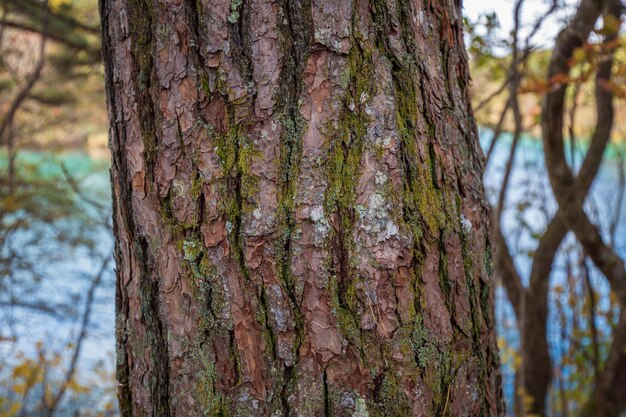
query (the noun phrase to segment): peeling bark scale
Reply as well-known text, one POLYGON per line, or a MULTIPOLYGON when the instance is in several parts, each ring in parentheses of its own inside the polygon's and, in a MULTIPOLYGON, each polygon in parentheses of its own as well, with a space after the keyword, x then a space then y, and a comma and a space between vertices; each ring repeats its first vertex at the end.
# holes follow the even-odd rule
POLYGON ((101 0, 105 73, 110 118, 117 271, 117 375, 122 416, 495 416, 503 414, 492 304, 488 216, 481 179, 482 157, 468 95, 468 65, 462 38, 461 4, 452 0, 101 0))

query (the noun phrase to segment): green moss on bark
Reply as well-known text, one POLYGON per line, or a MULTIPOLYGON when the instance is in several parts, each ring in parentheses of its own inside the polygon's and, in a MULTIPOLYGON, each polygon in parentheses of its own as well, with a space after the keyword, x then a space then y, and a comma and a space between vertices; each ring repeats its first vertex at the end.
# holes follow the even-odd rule
POLYGON ((352 270, 352 256, 354 244, 353 230, 360 211, 365 209, 356 205, 357 187, 362 168, 361 163, 368 126, 371 121, 365 110, 366 102, 371 98, 374 85, 370 82, 374 75, 374 69, 371 51, 361 46, 360 39, 354 39, 347 60, 347 68, 345 73, 346 91, 343 101, 343 106, 336 122, 329 122, 324 131, 328 158, 326 165, 328 185, 325 196, 324 209, 327 214, 332 216, 337 220, 331 238, 333 247, 336 252, 329 269, 333 275, 330 289, 335 313, 340 326, 350 340, 358 346, 357 339, 360 333, 358 315, 359 293, 357 284, 358 278, 352 270))
POLYGON ((329 284, 329 288, 331 307, 337 319, 338 323, 343 335, 354 344, 358 346, 361 332, 359 325, 359 317, 355 310, 355 304, 356 302, 353 289, 350 291, 351 295, 342 301, 340 298, 337 277, 334 275, 330 277, 329 284), (350 298, 352 302, 347 302, 348 298, 350 298))
POLYGON ((377 383, 377 388, 375 392, 374 397, 369 403, 369 412, 370 417, 405 416, 409 416, 413 414, 411 404, 404 391, 404 387, 392 370, 382 374, 382 381, 377 383))
POLYGON ((131 53, 135 63, 136 71, 133 78, 140 116, 141 136, 144 148, 143 152, 147 167, 147 175, 151 176, 157 150, 154 107, 151 95, 150 87, 153 77, 153 23, 155 19, 154 5, 150 1, 142 0, 129 0, 128 10, 129 14, 128 19, 133 23, 128 26, 131 42, 131 53))

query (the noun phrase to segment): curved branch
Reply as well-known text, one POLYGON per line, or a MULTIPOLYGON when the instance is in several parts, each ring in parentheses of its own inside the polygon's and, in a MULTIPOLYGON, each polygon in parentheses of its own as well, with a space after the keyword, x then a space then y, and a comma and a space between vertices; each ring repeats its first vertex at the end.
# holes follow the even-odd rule
MULTIPOLYGON (((95 56, 100 52, 96 49, 92 48, 88 43, 75 40, 68 37, 63 34, 48 30, 45 34, 50 39, 65 45, 69 47, 85 51, 95 56)), ((24 31, 39 34, 43 34, 45 29, 31 25, 27 23, 10 20, 6 20, 2 22, 3 26, 24 31)))
POLYGON ((0 144, 2 144, 3 138, 9 127, 12 123, 15 115, 24 101, 29 95, 32 89, 41 76, 45 60, 45 53, 47 38, 46 32, 47 22, 47 14, 45 11, 45 7, 42 6, 43 33, 41 37, 38 60, 34 69, 23 86, 18 93, 12 102, 7 112, 0 122, 0 144))
MULTIPOLYGON (((74 29, 78 29, 96 35, 100 35, 100 28, 87 25, 74 18, 70 14, 55 13, 46 3, 43 7, 50 18, 56 21, 62 22, 74 29)), ((31 17, 37 18, 38 11, 42 6, 41 2, 32 0, 7 0, 7 3, 11 4, 17 10, 21 11, 22 13, 31 17)))
POLYGON ((495 274, 500 277, 505 288, 509 300, 513 308, 517 321, 523 316, 522 302, 526 292, 505 239, 499 228, 495 233, 495 253, 494 266, 495 274))
MULTIPOLYGON (((546 165, 553 191, 563 217, 589 256, 606 277, 622 306, 626 306, 626 273, 623 262, 603 240, 598 229, 588 218, 583 208, 585 195, 579 191, 574 177, 565 159, 563 131, 563 118, 567 85, 561 84, 546 95, 542 111, 542 128, 546 165)), ((601 3, 591 0, 583 0, 572 22, 558 37, 547 75, 551 79, 556 75, 569 73, 568 60, 572 57, 574 50, 582 45, 589 35, 602 11, 601 3)), ((609 51, 608 58, 598 65, 596 80, 596 96, 597 122, 589 150, 595 158, 601 158, 610 138, 613 121, 613 93, 605 87, 610 78, 613 60, 613 52, 609 51)), ((592 181, 588 174, 591 168, 589 163, 583 163, 578 177, 592 181)), ((621 15, 621 5, 617 2, 612 2, 611 14, 621 15)), ((606 39, 614 39, 616 34, 606 39)))
POLYGON ((98 271, 93 279, 86 295, 85 308, 81 318, 80 331, 75 342, 75 347, 67 370, 63 381, 58 390, 51 398, 50 403, 44 402, 45 408, 45 417, 53 417, 54 414, 66 393, 72 381, 75 377, 83 343, 87 336, 87 332, 94 302, 95 292, 108 268, 108 266, 113 256, 109 255, 104 258, 98 271))
MULTIPOLYGON (((584 196, 578 191, 571 171, 565 160, 563 137, 563 119, 566 85, 560 85, 545 96, 542 112, 542 129, 547 170, 554 193, 564 219, 574 233, 588 255, 605 276, 619 299, 622 309, 620 320, 613 333, 613 338, 606 366, 598 378, 592 394, 581 412, 581 416, 617 416, 626 405, 626 353, 623 348, 626 343, 626 273, 623 262, 603 240, 597 227, 590 222, 583 208, 584 196)), ((602 3, 589 0, 583 0, 572 22, 558 37, 550 63, 548 73, 550 79, 556 75, 569 73, 568 61, 576 48, 580 47, 589 35, 602 10, 602 3)), ((608 54, 608 58, 599 65, 596 78, 596 96, 597 124, 591 143, 590 152, 597 152, 596 157, 601 158, 601 154, 609 140, 613 121, 613 93, 605 87, 611 76, 613 53, 612 49, 608 54)), ((609 5, 609 13, 620 19, 623 8, 619 1, 612 0, 609 5)), ((583 178, 588 168, 584 163, 579 176, 583 178)), ((615 38, 617 34, 607 37, 607 42, 615 38)))

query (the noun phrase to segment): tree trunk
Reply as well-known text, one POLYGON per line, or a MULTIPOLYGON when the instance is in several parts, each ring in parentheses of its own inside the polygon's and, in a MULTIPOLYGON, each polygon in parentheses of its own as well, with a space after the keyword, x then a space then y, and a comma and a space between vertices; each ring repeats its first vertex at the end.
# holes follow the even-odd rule
POLYGON ((117 375, 122 416, 241 416, 496 416, 503 412, 492 306, 488 213, 481 182, 482 158, 468 95, 468 67, 463 42, 461 8, 459 1, 309 0, 102 0, 103 48, 110 119, 117 271, 117 375))

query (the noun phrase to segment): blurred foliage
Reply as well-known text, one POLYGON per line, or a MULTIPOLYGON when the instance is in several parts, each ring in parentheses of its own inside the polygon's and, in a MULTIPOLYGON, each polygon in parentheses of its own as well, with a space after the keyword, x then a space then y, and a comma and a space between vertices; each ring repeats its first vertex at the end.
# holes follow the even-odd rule
MULTIPOLYGON (((7 115, 7 111, 32 74, 39 57, 40 42, 45 41, 45 64, 40 76, 15 116, 12 134, 21 147, 64 150, 70 148, 104 148, 106 144, 107 118, 104 104, 103 73, 100 53, 97 2, 93 0, 57 0, 49 3, 46 9, 39 0, 0 0, 0 52, 0 120, 7 115)), ((6 143, 7 139, 5 134, 1 139, 6 143)))
POLYGON ((81 378, 73 377, 66 381, 67 364, 62 360, 73 352, 74 346, 69 342, 63 351, 47 352, 42 342, 37 342, 35 357, 21 353, 16 353, 16 360, 12 365, 0 364, 0 374, 5 377, 0 379, 0 416, 9 417, 46 415, 46 412, 54 407, 55 397, 61 388, 65 390, 68 398, 62 405, 54 410, 54 414, 61 415, 91 417, 109 417, 115 415, 117 409, 114 386, 114 375, 101 363, 95 365, 88 378, 81 378))
MULTIPOLYGON (((519 93, 526 133, 536 137, 540 137, 539 119, 543 94, 557 83, 581 84, 575 98, 572 91, 567 92, 570 101, 576 100, 577 106, 574 130, 580 138, 589 138, 595 126, 595 98, 593 80, 596 64, 606 56, 607 48, 615 50, 615 60, 613 80, 607 87, 612 89, 618 98, 626 98, 626 49, 622 47, 625 39, 621 38, 610 44, 587 43, 576 51, 570 63, 572 70, 572 76, 566 77, 560 75, 549 81, 545 76, 551 54, 551 49, 538 47, 544 39, 533 39, 530 43, 530 54, 521 69, 523 73, 519 93)), ((464 20, 466 35, 466 43, 471 60, 471 66, 473 102, 475 106, 488 100, 476 113, 477 122, 482 126, 494 127, 497 123, 500 112, 505 103, 506 95, 501 93, 490 99, 491 95, 498 91, 501 85, 505 82, 510 64, 511 33, 502 34, 496 13, 489 13, 480 16, 476 21, 464 20)), ((621 142, 626 136, 626 101, 620 99, 616 104, 616 116, 614 137, 621 142)), ((605 16, 596 32, 598 36, 614 31, 620 24, 612 16, 605 16)), ((505 128, 509 131, 513 131, 513 121, 510 115, 505 120, 505 128)))
POLYGON ((503 60, 498 58, 496 51, 503 47, 507 47, 508 40, 499 37, 498 32, 500 25, 496 12, 492 12, 486 14, 480 15, 476 21, 472 21, 464 17, 465 32, 467 40, 466 44, 468 52, 472 58, 472 65, 474 70, 479 69, 490 72, 492 77, 492 81, 497 81, 503 79, 505 72, 505 68, 501 65, 503 60))
MULTIPOLYGON (((0 369, 0 416, 112 416, 117 414, 112 352, 106 361, 93 364, 81 360, 89 338, 94 338, 99 328, 89 320, 103 293, 108 295, 107 305, 112 305, 112 271, 108 261, 111 255, 110 194, 106 172, 108 157, 106 142, 108 128, 99 41, 100 31, 96 0, 0 0, 0 369), (36 333, 36 338, 45 342, 34 343, 31 331, 36 333), (103 161, 96 163, 86 153, 103 161)), ((108 323, 104 316, 97 321, 113 328, 112 314, 108 323)))

